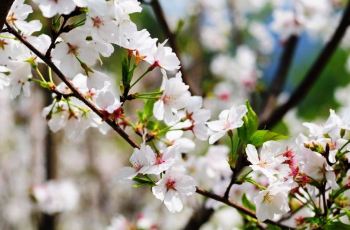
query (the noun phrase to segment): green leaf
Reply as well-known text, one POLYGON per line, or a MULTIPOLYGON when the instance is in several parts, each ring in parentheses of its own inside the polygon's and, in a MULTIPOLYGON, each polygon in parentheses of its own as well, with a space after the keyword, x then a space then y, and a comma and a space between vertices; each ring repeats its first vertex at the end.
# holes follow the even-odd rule
POLYGON ((234 165, 236 161, 236 157, 237 159, 239 149, 241 145, 240 141, 240 137, 239 139, 238 135, 233 135, 232 133, 228 136, 230 136, 230 147, 229 158, 229 162, 230 166, 234 166, 234 165))
POLYGON ((278 226, 272 224, 268 224, 267 226, 267 230, 280 230, 283 229, 278 226))
POLYGON ((325 226, 325 230, 350 230, 350 225, 345 224, 341 222, 331 222, 333 223, 329 223, 325 226))
POLYGON ((249 140, 249 143, 257 147, 258 147, 262 146, 265 142, 274 140, 274 141, 287 139, 287 136, 277 133, 267 130, 256 130, 251 136, 249 140))
POLYGON ((244 123, 242 127, 238 128, 238 134, 240 138, 243 142, 247 143, 250 137, 258 128, 259 123, 258 118, 258 117, 251 106, 249 102, 247 100, 246 105, 248 111, 244 117, 243 119, 244 123))
POLYGON ((253 211, 257 210, 256 209, 255 205, 249 201, 245 193, 244 193, 242 197, 242 202, 243 206, 253 211))
POLYGON ((142 122, 144 122, 148 121, 151 116, 152 118, 153 111, 153 107, 156 100, 154 99, 148 99, 146 102, 142 111, 140 111, 139 117, 142 122))
POLYGON ((132 180, 135 182, 134 187, 149 186, 154 186, 155 184, 155 183, 150 177, 142 175, 139 175, 135 176, 132 180))
POLYGON ((185 23, 183 19, 179 19, 181 20, 178 20, 175 31, 175 34, 179 34, 182 30, 183 28, 185 23))
POLYGON ((124 88, 128 88, 130 85, 131 78, 130 80, 129 77, 129 62, 127 58, 125 58, 122 62, 122 83, 124 87, 124 88))

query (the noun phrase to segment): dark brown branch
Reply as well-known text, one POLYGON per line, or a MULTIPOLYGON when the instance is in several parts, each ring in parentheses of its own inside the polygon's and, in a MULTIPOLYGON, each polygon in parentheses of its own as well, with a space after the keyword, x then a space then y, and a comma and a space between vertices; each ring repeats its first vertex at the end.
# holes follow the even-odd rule
MULTIPOLYGON (((176 35, 171 31, 169 26, 167 22, 162 8, 158 0, 152 0, 150 3, 151 6, 162 28, 165 35, 168 39, 169 44, 172 49, 179 59, 181 64, 182 63, 180 53, 177 44, 176 39, 176 35)), ((193 85, 193 83, 189 78, 183 67, 183 65, 182 64, 180 69, 184 83, 190 86, 189 89, 191 93, 196 95, 200 95, 200 90, 197 86, 196 89, 193 85)))
POLYGON ((7 15, 14 1, 15 0, 3 0, 1 1, 0 12, 0 29, 2 29, 3 28, 6 21, 7 15))
MULTIPOLYGON (((256 219, 256 217, 255 213, 248 209, 231 202, 227 199, 224 198, 220 196, 204 190, 197 188, 196 193, 197 193, 208 198, 210 198, 225 204, 236 209, 240 212, 256 219)), ((280 227, 283 229, 294 229, 279 223, 269 220, 264 221, 269 224, 275 225, 280 227)))
POLYGON ((80 100, 94 112, 102 119, 111 127, 134 148, 139 148, 138 144, 136 144, 122 128, 112 120, 108 119, 107 118, 106 120, 104 115, 95 105, 85 98, 83 94, 78 90, 74 87, 74 86, 50 59, 43 54, 32 45, 28 42, 14 29, 5 22, 6 25, 10 33, 12 34, 19 40, 36 55, 46 63, 67 86, 73 92, 74 96, 80 100))
MULTIPOLYGON (((45 152, 44 150, 45 158, 45 173, 46 173, 45 177, 46 181, 54 180, 58 178, 58 160, 57 145, 54 133, 50 132, 49 128, 47 127, 46 126, 45 143, 45 152)), ((41 216, 39 223, 38 229, 40 230, 44 230, 48 229, 53 230, 57 229, 58 214, 50 214, 42 213, 41 216)), ((45 100, 45 104, 46 106, 50 105, 51 101, 50 99, 51 95, 52 94, 48 91, 44 91, 45 100)))
POLYGON ((184 230, 195 230, 200 229, 200 228, 204 223, 208 221, 213 214, 215 210, 214 209, 205 207, 205 203, 203 203, 199 209, 194 211, 192 215, 183 229, 184 230))
POLYGON ((271 85, 267 93, 266 101, 263 101, 264 105, 262 106, 263 110, 261 114, 261 119, 264 120, 268 118, 271 114, 271 112, 275 109, 277 102, 278 97, 282 91, 286 81, 292 62, 296 49, 298 41, 299 40, 297 36, 293 35, 288 39, 286 43, 276 72, 272 80, 271 85))
POLYGON ((299 104, 303 100, 310 90, 316 81, 319 79, 320 75, 325 68, 328 62, 331 58, 345 34, 350 22, 350 1, 348 1, 347 6, 344 12, 340 23, 337 28, 335 32, 318 57, 309 70, 296 90, 295 90, 286 103, 277 108, 271 115, 268 119, 262 121, 259 128, 269 128, 273 126, 280 121, 287 112, 292 108, 299 104))

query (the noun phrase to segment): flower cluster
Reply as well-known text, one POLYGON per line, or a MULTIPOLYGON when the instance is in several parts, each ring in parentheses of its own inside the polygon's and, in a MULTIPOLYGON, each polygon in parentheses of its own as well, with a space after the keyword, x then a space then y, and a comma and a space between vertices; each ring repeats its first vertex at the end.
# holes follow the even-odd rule
MULTIPOLYGON (((295 223, 284 221, 293 218, 302 229, 325 228, 332 224, 347 222, 342 218, 349 215, 348 209, 350 196, 346 192, 349 188, 350 137, 349 100, 345 100, 348 89, 338 90, 337 99, 345 106, 338 114, 332 109, 327 121, 321 125, 310 122, 303 123, 309 132, 289 139, 275 130, 270 130, 259 123, 260 104, 264 105, 270 101, 259 101, 259 96, 267 94, 259 79, 263 75, 262 64, 274 49, 272 32, 277 34, 282 45, 292 37, 301 36, 303 32, 315 36, 328 28, 327 18, 337 18, 336 2, 326 0, 314 2, 305 0, 289 1, 264 0, 214 1, 202 0, 197 3, 207 13, 208 22, 200 26, 201 33, 200 41, 210 52, 211 59, 207 69, 213 77, 213 93, 203 96, 193 95, 186 74, 181 68, 176 46, 167 47, 167 40, 160 42, 145 29, 138 29, 131 15, 142 11, 141 3, 136 0, 32 0, 51 24, 50 35, 43 33, 40 20, 29 20, 34 8, 22 0, 15 0, 8 14, 5 25, 0 36, 0 90, 9 90, 11 97, 30 96, 33 83, 50 92, 52 101, 41 112, 52 132, 64 131, 69 140, 82 140, 88 128, 96 128, 104 135, 112 128, 133 147, 128 166, 118 170, 118 182, 132 183, 134 187, 149 187, 156 201, 160 200, 171 213, 179 212, 188 206, 196 207, 198 201, 190 197, 196 193, 206 196, 205 207, 217 211, 220 221, 232 213, 241 227, 243 222, 252 227, 263 227, 266 220, 277 226, 284 224, 295 227, 295 223), (119 56, 121 71, 117 88, 114 76, 102 70, 106 59, 117 52, 119 56), (150 75, 161 75, 161 85, 152 91, 142 92, 136 86, 150 75), (273 5, 272 22, 266 26, 250 16, 273 5), (243 215, 226 211, 224 204, 237 208, 243 215), (242 45, 241 36, 246 36, 251 43, 242 45), (230 11, 235 11, 234 26, 226 22, 233 19, 230 11), (230 39, 236 40, 236 47, 230 47, 230 39)), ((71 210, 77 205, 79 194, 71 182, 50 181, 31 188, 31 195, 41 211, 51 215, 71 210)), ((133 228, 158 229, 157 225, 142 216, 131 222, 121 215, 112 220, 109 229, 124 229, 133 228)), ((176 38, 171 37, 169 44, 176 38)))

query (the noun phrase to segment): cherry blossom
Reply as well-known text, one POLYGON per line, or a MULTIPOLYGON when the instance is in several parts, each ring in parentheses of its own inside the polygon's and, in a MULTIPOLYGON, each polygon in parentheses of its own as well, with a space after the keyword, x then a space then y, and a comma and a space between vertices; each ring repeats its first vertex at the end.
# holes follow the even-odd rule
POLYGON ((79 192, 76 187, 74 183, 70 181, 50 181, 43 184, 35 185, 32 189, 32 195, 41 210, 48 214, 53 214, 73 210, 77 206, 79 199, 79 192))
POLYGON ((162 179, 157 182, 156 186, 152 187, 152 191, 155 197, 163 202, 170 212, 178 212, 182 210, 183 206, 184 198, 191 195, 195 193, 196 188, 195 186, 195 182, 193 178, 180 172, 176 170, 170 170, 163 175, 162 179))
POLYGON ((267 218, 272 220, 278 215, 285 214, 290 210, 288 202, 288 193, 290 189, 289 185, 277 183, 269 186, 266 190, 260 191, 258 195, 255 197, 254 202, 256 206, 256 214, 259 221, 265 221, 267 218))
POLYGON ((76 6, 73 0, 58 0, 54 1, 50 0, 34 0, 38 5, 44 16, 50 18, 56 15, 57 14, 68 14, 72 12, 75 8, 76 6))
POLYGON ((158 67, 158 66, 168 71, 174 71, 179 69, 180 67, 180 62, 178 58, 175 53, 174 53, 170 47, 165 46, 166 41, 164 41, 164 42, 150 48, 149 53, 146 57, 145 59, 151 66, 158 67))
POLYGON ((228 131, 233 130, 242 126, 243 124, 243 118, 247 112, 247 109, 245 105, 243 105, 236 107, 234 106, 227 110, 222 111, 219 115, 219 120, 207 122, 207 124, 212 133, 209 138, 209 143, 212 144, 214 143, 225 135, 228 131))
MULTIPOLYGON (((281 172, 283 175, 283 171, 287 171, 280 168, 277 171, 276 166, 280 166, 281 163, 285 161, 285 157, 283 155, 283 150, 279 143, 270 141, 271 142, 266 142, 265 141, 259 155, 257 149, 253 145, 249 144, 247 145, 246 152, 248 161, 253 165, 249 165, 254 171, 258 171, 262 173, 270 179, 268 180, 275 180, 275 176, 281 176, 281 172)), ((284 164, 285 168, 288 166, 284 164)))
POLYGON ((165 71, 162 71, 163 75, 163 80, 162 84, 161 89, 163 93, 158 101, 154 104, 153 113, 155 117, 159 120, 164 120, 164 122, 168 124, 172 124, 179 121, 180 117, 178 113, 179 110, 185 108, 187 104, 190 97, 190 93, 188 90, 189 87, 183 83, 180 72, 173 78, 168 79, 165 71))
POLYGON ((63 73, 67 75, 69 78, 73 78, 77 74, 83 72, 89 72, 83 68, 83 64, 86 64, 87 66, 91 66, 95 64, 99 56, 98 52, 94 49, 93 45, 86 40, 87 32, 81 29, 76 29, 62 35, 63 41, 57 44, 55 48, 52 51, 52 56, 55 64, 59 66, 63 73))

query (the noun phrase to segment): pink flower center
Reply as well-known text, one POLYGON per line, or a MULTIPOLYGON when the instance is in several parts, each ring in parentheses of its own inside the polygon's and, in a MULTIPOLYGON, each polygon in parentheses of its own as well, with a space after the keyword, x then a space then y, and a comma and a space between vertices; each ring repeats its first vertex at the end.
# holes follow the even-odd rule
POLYGON ((162 97, 162 102, 163 100, 164 104, 169 104, 169 103, 171 99, 171 97, 167 95, 165 95, 162 97))
POLYGON ((220 100, 224 101, 228 101, 230 97, 230 94, 227 92, 225 92, 218 95, 218 96, 220 100))
POLYGON ((172 179, 168 179, 166 182, 165 186, 166 186, 167 191, 172 190, 176 190, 175 185, 176 185, 176 181, 172 179))
POLYGON ((157 155, 155 164, 158 165, 159 165, 165 162, 166 161, 162 158, 162 154, 158 154, 160 155, 157 155))
POLYGON ((93 23, 93 27, 99 28, 104 24, 102 20, 99 16, 98 16, 91 18, 93 23))
POLYGON ((76 56, 77 54, 78 56, 78 46, 70 44, 71 43, 67 43, 68 47, 68 54, 72 54, 76 56))

